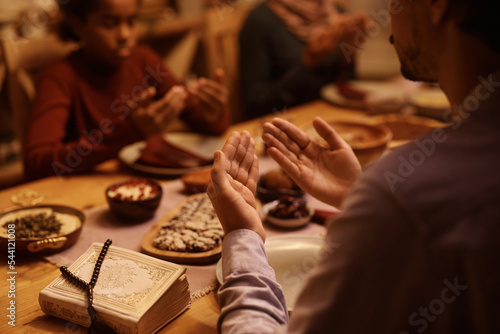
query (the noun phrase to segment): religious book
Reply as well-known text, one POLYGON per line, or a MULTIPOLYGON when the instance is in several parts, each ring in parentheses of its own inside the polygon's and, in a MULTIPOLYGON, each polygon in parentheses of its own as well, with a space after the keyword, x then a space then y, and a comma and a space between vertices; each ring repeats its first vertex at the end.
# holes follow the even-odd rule
MULTIPOLYGON (((133 251, 118 247, 110 246, 102 264, 98 279, 93 291, 93 304, 99 321, 105 323, 119 333, 154 333, 160 329, 186 310, 191 304, 188 282, 185 274, 186 269, 182 266, 133 251)), ((89 328, 91 321, 87 310, 88 300, 86 291, 74 285, 61 275, 39 293, 39 303, 43 312, 84 326, 89 328)), ((99 256, 103 244, 95 243, 67 269, 87 283, 91 279, 95 263, 99 256)))

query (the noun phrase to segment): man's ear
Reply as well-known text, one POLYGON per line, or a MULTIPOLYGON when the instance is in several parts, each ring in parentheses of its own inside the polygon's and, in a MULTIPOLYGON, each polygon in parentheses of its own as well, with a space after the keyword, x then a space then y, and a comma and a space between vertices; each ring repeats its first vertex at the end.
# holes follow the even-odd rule
POLYGON ((431 22, 436 25, 442 23, 448 12, 449 8, 449 0, 427 0, 429 6, 431 22))

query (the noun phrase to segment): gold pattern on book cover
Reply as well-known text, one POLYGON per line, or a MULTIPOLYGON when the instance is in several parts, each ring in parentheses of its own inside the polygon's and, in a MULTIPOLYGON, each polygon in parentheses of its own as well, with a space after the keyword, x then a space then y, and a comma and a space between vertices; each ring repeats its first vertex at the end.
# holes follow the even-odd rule
MULTIPOLYGON (((94 297, 96 304, 100 301, 110 304, 119 305, 120 308, 128 308, 140 313, 140 309, 146 306, 159 289, 158 284, 162 285, 166 283, 165 278, 173 274, 174 270, 163 267, 159 267, 151 263, 134 261, 135 259, 125 258, 118 253, 110 251, 103 263, 100 276, 94 289, 94 297)), ((74 272, 78 276, 84 280, 89 280, 92 274, 93 267, 98 256, 98 252, 94 252, 82 262, 74 272)), ((75 293, 82 294, 82 292, 70 284, 66 280, 60 279, 55 281, 53 286, 75 293)))

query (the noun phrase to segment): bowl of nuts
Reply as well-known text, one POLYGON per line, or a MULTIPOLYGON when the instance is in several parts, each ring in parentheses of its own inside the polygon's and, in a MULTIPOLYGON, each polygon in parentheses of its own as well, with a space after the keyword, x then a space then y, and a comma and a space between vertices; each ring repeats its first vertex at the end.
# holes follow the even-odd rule
POLYGON ((159 183, 150 179, 140 178, 133 178, 126 181, 111 185, 106 189, 105 194, 110 210, 117 218, 129 221, 145 221, 151 219, 154 215, 159 206, 162 196, 162 189, 159 183))
POLYGON ((287 228, 296 228, 304 226, 308 224, 314 214, 314 210, 312 207, 308 206, 305 199, 291 196, 281 196, 276 200, 268 203, 262 206, 262 215, 264 220, 276 226, 287 228))

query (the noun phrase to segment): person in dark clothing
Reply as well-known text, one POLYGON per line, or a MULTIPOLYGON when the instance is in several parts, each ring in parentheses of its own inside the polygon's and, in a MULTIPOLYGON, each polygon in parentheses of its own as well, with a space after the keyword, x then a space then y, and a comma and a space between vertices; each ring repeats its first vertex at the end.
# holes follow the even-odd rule
POLYGON ((351 17, 342 14, 328 1, 312 1, 268 0, 255 8, 249 15, 240 33, 240 67, 246 118, 253 118, 305 103, 320 97, 320 87, 343 76, 353 77, 353 62, 344 57, 339 46, 341 42, 352 39, 356 27, 362 29, 366 24, 366 18, 362 15, 351 17))

